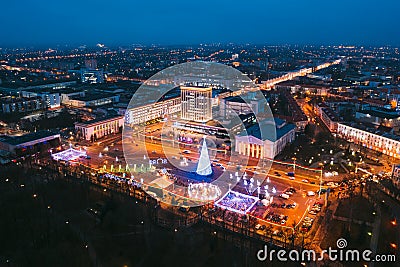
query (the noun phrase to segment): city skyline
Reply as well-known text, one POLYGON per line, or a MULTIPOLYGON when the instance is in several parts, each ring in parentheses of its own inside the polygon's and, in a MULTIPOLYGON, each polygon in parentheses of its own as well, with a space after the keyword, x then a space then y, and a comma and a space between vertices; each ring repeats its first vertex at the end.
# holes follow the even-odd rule
POLYGON ((219 2, 203 1, 201 5, 197 3, 188 3, 179 1, 154 3, 117 1, 111 5, 105 1, 85 2, 69 1, 68 4, 49 1, 31 3, 28 1, 3 3, 4 13, 0 19, 1 24, 6 26, 0 34, 0 47, 8 47, 70 45, 77 45, 103 43, 110 46, 127 45, 135 43, 169 45, 175 44, 188 45, 202 43, 240 43, 263 44, 365 45, 387 45, 396 46, 400 44, 399 24, 396 18, 396 12, 400 7, 398 1, 385 1, 381 6, 382 12, 377 11, 374 1, 337 1, 333 4, 312 0, 305 3, 291 0, 284 3, 256 2, 244 5, 238 2, 219 2), (18 13, 18 19, 14 18, 18 13))

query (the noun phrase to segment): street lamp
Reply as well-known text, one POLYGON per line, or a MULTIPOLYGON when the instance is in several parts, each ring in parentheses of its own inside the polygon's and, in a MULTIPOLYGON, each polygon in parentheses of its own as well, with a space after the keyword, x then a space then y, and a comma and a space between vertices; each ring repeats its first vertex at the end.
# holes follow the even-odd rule
POLYGON ((321 197, 322 183, 323 169, 323 164, 321 163, 318 164, 321 166, 320 177, 319 193, 318 196, 319 194, 319 198, 321 197))
POLYGON ((296 157, 293 157, 292 160, 294 161, 293 166, 293 172, 295 175, 296 163, 296 157))

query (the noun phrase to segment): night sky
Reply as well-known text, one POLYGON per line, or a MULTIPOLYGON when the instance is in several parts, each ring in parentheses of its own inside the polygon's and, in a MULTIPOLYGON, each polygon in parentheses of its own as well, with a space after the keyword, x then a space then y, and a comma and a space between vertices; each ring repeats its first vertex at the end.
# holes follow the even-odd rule
POLYGON ((103 43, 107 45, 152 44, 192 44, 222 42, 265 44, 344 44, 367 45, 400 45, 400 23, 399 16, 400 0, 382 0, 378 1, 366 0, 262 0, 258 1, 210 0, 183 1, 87 0, 50 1, 46 0, 23 0, 21 1, 2 1, 0 5, 0 46, 50 45, 61 44, 69 44, 74 45, 103 43))

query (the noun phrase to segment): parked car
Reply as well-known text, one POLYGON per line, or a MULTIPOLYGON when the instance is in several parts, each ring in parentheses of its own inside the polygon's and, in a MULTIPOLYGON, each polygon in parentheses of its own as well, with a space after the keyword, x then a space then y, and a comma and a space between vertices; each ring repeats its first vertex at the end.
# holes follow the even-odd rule
POLYGON ((293 172, 289 172, 288 171, 287 176, 291 177, 295 177, 295 173, 293 172))
POLYGON ((290 196, 284 193, 283 193, 278 196, 284 199, 289 199, 290 197, 290 196))
POLYGON ((307 194, 307 196, 315 196, 315 192, 312 191, 308 191, 307 194))
POLYGON ((266 226, 261 224, 257 224, 256 226, 255 224, 255 229, 258 230, 265 230, 266 226))

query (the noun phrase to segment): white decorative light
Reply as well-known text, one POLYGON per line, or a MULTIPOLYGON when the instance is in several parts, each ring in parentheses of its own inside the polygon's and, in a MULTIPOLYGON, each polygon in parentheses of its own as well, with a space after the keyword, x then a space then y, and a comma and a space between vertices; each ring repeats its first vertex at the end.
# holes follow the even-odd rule
POLYGON ((229 191, 215 203, 215 206, 235 212, 242 214, 246 214, 248 212, 252 209, 259 199, 255 197, 248 195, 243 194, 235 191, 229 191))
POLYGON ((221 195, 221 191, 219 187, 215 185, 208 183, 200 183, 194 184, 190 183, 188 187, 188 193, 191 199, 192 198, 198 199, 206 201, 214 200, 220 196, 221 195))
POLYGON ((72 161, 80 158, 81 157, 85 157, 87 156, 85 151, 76 150, 71 147, 68 149, 51 155, 51 157, 55 160, 72 161))

